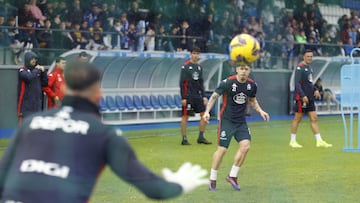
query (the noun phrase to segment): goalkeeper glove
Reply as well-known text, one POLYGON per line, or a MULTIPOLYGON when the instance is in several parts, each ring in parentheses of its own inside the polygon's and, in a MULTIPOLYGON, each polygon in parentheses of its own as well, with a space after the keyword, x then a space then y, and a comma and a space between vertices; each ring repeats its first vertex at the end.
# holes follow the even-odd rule
POLYGON ((191 163, 187 162, 181 166, 177 172, 173 172, 169 169, 165 167, 162 171, 164 177, 167 181, 172 182, 179 184, 182 188, 184 193, 190 192, 199 186, 204 185, 209 183, 209 179, 207 179, 203 177, 207 175, 207 170, 203 169, 198 165, 192 165, 191 163))

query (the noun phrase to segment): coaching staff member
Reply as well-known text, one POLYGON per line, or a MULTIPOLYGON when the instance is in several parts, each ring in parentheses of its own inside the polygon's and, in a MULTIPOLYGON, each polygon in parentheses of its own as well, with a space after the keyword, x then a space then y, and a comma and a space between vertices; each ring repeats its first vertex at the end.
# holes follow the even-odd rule
POLYGON ((207 173, 199 165, 193 166, 189 163, 185 163, 175 174, 168 169, 163 169, 164 179, 151 172, 138 161, 134 152, 124 137, 117 135, 115 131, 101 123, 99 118, 98 104, 101 96, 100 83, 100 74, 94 65, 83 62, 75 62, 65 68, 64 74, 66 83, 66 90, 64 99, 60 107, 28 117, 19 127, 5 152, 0 163, 0 192, 1 202, 34 202, 38 203, 47 202, 69 202, 74 203, 88 201, 99 173, 101 172, 106 164, 122 179, 133 185, 150 198, 159 199, 171 198, 193 189, 202 184, 206 184, 208 180, 201 178, 207 173))

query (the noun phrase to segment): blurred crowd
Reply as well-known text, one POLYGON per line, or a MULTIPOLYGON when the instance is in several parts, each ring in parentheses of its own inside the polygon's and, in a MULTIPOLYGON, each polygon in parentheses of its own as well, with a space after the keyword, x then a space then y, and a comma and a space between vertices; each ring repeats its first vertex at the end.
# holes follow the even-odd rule
POLYGON ((322 16, 316 0, 310 5, 300 0, 292 4, 292 8, 280 8, 275 5, 273 0, 266 1, 250 0, 226 0, 222 1, 210 0, 102 0, 95 1, 73 0, 56 1, 52 0, 24 0, 12 1, 0 0, 1 5, 0 12, 0 46, 11 47, 15 56, 15 63, 19 62, 21 52, 28 50, 36 51, 40 48, 63 50, 75 49, 98 50, 118 49, 136 51, 164 51, 173 52, 190 50, 192 46, 197 45, 204 52, 229 53, 228 44, 234 35, 241 33, 248 33, 257 38, 261 46, 261 57, 258 63, 259 67, 269 68, 279 66, 291 69, 296 63, 303 49, 313 49, 316 56, 328 56, 349 55, 349 51, 359 43, 359 28, 360 24, 357 11, 352 11, 351 16, 344 16, 339 19, 338 25, 329 25, 322 16))

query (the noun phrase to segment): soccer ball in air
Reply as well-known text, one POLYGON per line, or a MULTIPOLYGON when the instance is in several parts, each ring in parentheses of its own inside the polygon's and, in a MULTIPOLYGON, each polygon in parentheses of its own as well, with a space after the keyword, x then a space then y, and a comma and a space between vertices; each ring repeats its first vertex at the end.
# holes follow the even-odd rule
POLYGON ((260 46, 258 41, 252 36, 248 34, 241 34, 237 35, 231 40, 230 45, 230 56, 231 60, 237 63, 244 64, 249 64, 255 61, 259 58, 260 52, 260 46))

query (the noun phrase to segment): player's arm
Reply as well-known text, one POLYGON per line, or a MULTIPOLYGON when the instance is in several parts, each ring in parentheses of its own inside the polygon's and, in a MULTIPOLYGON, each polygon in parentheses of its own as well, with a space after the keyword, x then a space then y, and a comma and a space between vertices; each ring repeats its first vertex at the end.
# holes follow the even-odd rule
POLYGON ((108 141, 107 150, 107 162, 111 169, 122 179, 136 187, 148 197, 155 199, 164 199, 174 197, 181 194, 183 191, 182 187, 178 184, 169 182, 155 174, 145 167, 137 158, 134 152, 124 137, 115 135, 108 141))
POLYGON ((181 68, 180 74, 180 78, 179 85, 180 89, 181 99, 186 99, 186 91, 185 93, 186 88, 185 86, 189 84, 185 84, 189 81, 188 80, 186 76, 186 68, 187 67, 183 66, 181 68))
POLYGON ((54 91, 53 92, 52 88, 56 80, 56 78, 54 74, 52 73, 51 72, 48 76, 48 84, 47 86, 42 88, 43 92, 45 92, 49 98, 54 99, 54 98, 56 95, 54 91))
POLYGON ((254 110, 259 113, 262 118, 266 121, 269 121, 270 118, 268 113, 263 110, 260 106, 256 98, 257 97, 249 97, 249 103, 254 110))
POLYGON ((300 94, 301 99, 305 96, 306 96, 301 86, 301 84, 303 72, 301 68, 301 67, 297 66, 299 67, 296 67, 295 74, 295 94, 300 94))
POLYGON ((28 83, 35 79, 40 72, 40 70, 36 68, 32 69, 34 70, 28 71, 26 70, 28 69, 20 68, 19 71, 19 79, 25 81, 27 83, 28 83))
POLYGON ((214 92, 210 97, 208 102, 206 106, 206 109, 204 113, 203 118, 206 121, 204 122, 208 122, 210 118, 210 112, 214 105, 217 100, 220 96, 217 92, 214 92))

